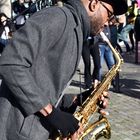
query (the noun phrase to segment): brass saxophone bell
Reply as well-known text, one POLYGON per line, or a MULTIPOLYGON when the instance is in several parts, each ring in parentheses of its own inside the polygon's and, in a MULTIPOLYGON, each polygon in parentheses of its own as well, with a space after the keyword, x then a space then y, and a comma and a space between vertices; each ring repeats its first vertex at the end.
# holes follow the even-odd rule
POLYGON ((85 129, 83 134, 79 137, 79 140, 96 140, 101 137, 103 136, 108 139, 111 137, 111 128, 109 123, 106 117, 101 117, 103 118, 99 118, 99 120, 93 123, 88 125, 85 129))

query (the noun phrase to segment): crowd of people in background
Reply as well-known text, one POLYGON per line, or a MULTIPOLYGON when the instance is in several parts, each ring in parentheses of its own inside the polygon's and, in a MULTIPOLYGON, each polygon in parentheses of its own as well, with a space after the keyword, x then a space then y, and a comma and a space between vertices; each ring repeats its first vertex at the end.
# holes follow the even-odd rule
MULTIPOLYGON (((112 17, 112 18, 105 26, 103 31, 109 39, 112 44, 114 48, 116 48, 122 57, 125 53, 129 55, 130 54, 136 53, 138 47, 137 46, 139 40, 140 42, 140 39, 138 39, 140 36, 140 22, 139 9, 137 0, 132 0, 127 13, 122 15, 112 17)), ((110 49, 106 43, 106 41, 105 43, 99 35, 95 36, 90 38, 94 38, 92 42, 92 43, 94 43, 89 45, 90 51, 90 53, 86 53, 88 52, 88 48, 86 47, 84 47, 83 51, 84 57, 83 61, 85 65, 84 73, 85 75, 85 89, 91 89, 89 88, 93 85, 97 85, 96 83, 101 82, 102 80, 103 75, 102 71, 103 63, 106 62, 108 69, 111 69, 115 62, 113 55, 110 49), (92 71, 91 69, 90 62, 90 55, 94 59, 94 67, 92 71), (93 53, 94 52, 96 52, 96 57, 96 58, 95 58, 93 57, 93 53), (92 48, 93 50, 93 52, 92 51, 91 52, 91 46, 94 46, 92 48), (96 64, 98 62, 98 66, 97 68, 96 64), (96 68, 96 73, 94 72, 95 70, 96 68), (95 79, 94 77, 97 77, 95 81, 95 79), (95 47, 96 46, 98 46, 99 47, 95 47), (98 49, 99 51, 96 50, 98 49), (97 60, 97 59, 98 57, 98 61, 97 60)), ((115 77, 117 78, 113 80, 112 85, 115 88, 120 85, 116 85, 116 83, 118 83, 119 78, 119 74, 115 77)))
MULTIPOLYGON (((114 47, 119 51, 122 56, 125 53, 130 53, 128 54, 134 53, 137 49, 137 45, 140 40, 140 11, 139 9, 137 0, 130 0, 128 12, 125 14, 114 17, 113 17, 112 21, 105 26, 104 30, 106 34, 109 38, 114 47), (122 42, 126 48, 125 50, 121 47, 122 42)), ((23 26, 28 18, 33 14, 43 8, 50 6, 57 5, 57 4, 61 5, 66 0, 15 0, 10 4, 12 5, 8 4, 9 6, 8 10, 12 9, 10 10, 12 11, 8 12, 6 7, 4 12, 3 8, 1 8, 0 19, 0 53, 3 53, 2 52, 15 30, 17 30, 23 26), (58 3, 61 2, 61 4, 58 3)), ((91 36, 87 39, 88 41, 89 42, 83 45, 83 54, 82 52, 83 59, 85 66, 84 72, 85 78, 85 89, 89 89, 91 86, 93 82, 96 86, 97 81, 101 82, 103 60, 104 61, 105 60, 109 70, 115 63, 115 61, 111 52, 111 51, 103 41, 97 36, 93 37, 91 36), (92 56, 94 64, 94 68, 91 73, 91 63, 90 56, 92 56), (89 45, 89 49, 88 50, 87 45, 89 45)), ((7 0, 7 3, 10 1, 8 0, 7 0)))
POLYGON ((7 44, 9 40, 12 36, 13 32, 14 34, 15 28, 13 21, 12 23, 11 21, 6 15, 5 13, 0 13, 0 52, 1 54, 3 50, 7 44))
MULTIPOLYGON (((2 52, 15 30, 17 30, 23 26, 28 18, 33 14, 38 11, 44 8, 49 7, 55 5, 61 1, 59 0, 11 0, 1 0, 0 3, 0 55, 2 52)), ((62 1, 61 2, 62 4, 62 1)))

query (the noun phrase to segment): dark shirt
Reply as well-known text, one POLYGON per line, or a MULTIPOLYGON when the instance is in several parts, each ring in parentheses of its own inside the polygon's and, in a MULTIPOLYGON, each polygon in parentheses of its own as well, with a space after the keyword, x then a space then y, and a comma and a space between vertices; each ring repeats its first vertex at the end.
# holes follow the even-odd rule
POLYGON ((20 2, 16 1, 12 3, 12 8, 15 13, 18 14, 26 15, 26 12, 23 12, 27 10, 27 9, 24 4, 20 4, 18 3, 20 2))

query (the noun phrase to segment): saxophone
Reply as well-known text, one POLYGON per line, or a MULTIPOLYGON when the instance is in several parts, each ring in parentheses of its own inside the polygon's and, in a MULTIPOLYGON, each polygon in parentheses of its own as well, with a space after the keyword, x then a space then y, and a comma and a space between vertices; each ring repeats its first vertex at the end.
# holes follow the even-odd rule
MULTIPOLYGON (((108 90, 111 83, 111 82, 116 75, 120 69, 120 65, 123 63, 123 59, 122 58, 118 52, 111 44, 109 40, 103 32, 100 33, 100 34, 102 38, 105 40, 112 51, 116 62, 114 66, 105 74, 104 78, 100 84, 92 91, 91 92, 89 96, 84 102, 81 106, 74 114, 75 118, 77 118, 81 123, 83 127, 83 134, 78 137, 78 140, 96 140, 100 137, 103 136, 108 139, 111 137, 111 128, 109 123, 106 117, 101 115, 100 115, 98 120, 95 122, 90 123, 90 119, 91 120, 93 115, 99 108, 99 106, 97 104, 99 97, 102 95, 103 91, 107 91, 108 90)), ((61 140, 61 138, 60 137, 55 140, 61 140)))

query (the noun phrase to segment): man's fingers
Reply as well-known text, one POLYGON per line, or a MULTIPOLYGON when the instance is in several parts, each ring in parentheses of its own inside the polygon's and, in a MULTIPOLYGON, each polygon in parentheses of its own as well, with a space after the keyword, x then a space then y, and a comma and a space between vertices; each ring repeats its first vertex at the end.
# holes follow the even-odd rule
POLYGON ((106 91, 104 91, 103 94, 104 97, 109 97, 109 93, 106 91))
POLYGON ((100 103, 99 105, 100 109, 99 108, 99 113, 103 115, 109 115, 109 113, 103 109, 106 109, 107 107, 109 102, 108 101, 109 97, 109 93, 106 91, 104 91, 102 95, 101 95, 99 99, 100 103))
POLYGON ((84 130, 82 124, 80 122, 79 125, 80 126, 78 130, 78 135, 84 134, 83 133, 84 130))
POLYGON ((103 108, 106 108, 108 105, 108 100, 105 98, 104 97, 103 104, 103 108))
POLYGON ((109 93, 105 91, 104 91, 102 95, 99 97, 99 101, 105 102, 103 101, 106 99, 111 99, 109 97, 109 93))
POLYGON ((104 109, 100 109, 99 112, 101 114, 104 116, 105 115, 109 115, 109 112, 105 111, 104 109))
POLYGON ((109 100, 109 93, 105 91, 103 93, 99 98, 100 101, 104 101, 104 98, 108 98, 109 100))
POLYGON ((72 135, 71 136, 71 140, 78 140, 79 136, 83 133, 83 128, 81 123, 79 123, 79 127, 80 126, 78 130, 72 135))
POLYGON ((99 100, 99 104, 98 104, 100 108, 104 109, 107 108, 109 102, 108 101, 109 97, 109 93, 105 91, 101 94, 103 95, 100 95, 99 100))
POLYGON ((78 132, 77 131, 72 135, 71 136, 71 140, 78 140, 78 132))
POLYGON ((104 96, 102 94, 100 97, 101 102, 102 101, 104 100, 104 96))

